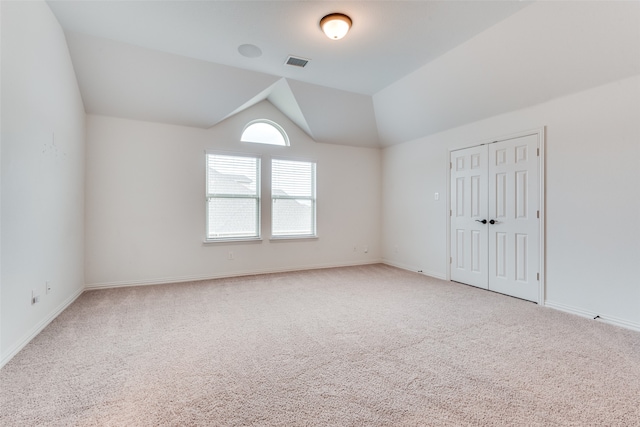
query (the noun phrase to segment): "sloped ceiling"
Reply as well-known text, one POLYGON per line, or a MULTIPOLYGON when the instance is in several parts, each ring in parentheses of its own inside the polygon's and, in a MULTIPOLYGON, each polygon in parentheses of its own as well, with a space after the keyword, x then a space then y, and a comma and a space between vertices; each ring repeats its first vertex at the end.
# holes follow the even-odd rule
POLYGON ((359 146, 380 146, 372 97, 374 93, 526 6, 527 2, 507 1, 366 1, 344 2, 322 1, 52 1, 48 3, 65 31, 86 110, 90 113, 208 128, 266 98, 316 141, 359 146), (335 11, 350 14, 354 27, 342 41, 327 39, 319 28, 319 20, 325 15, 335 11), (239 53, 238 46, 251 43, 263 51, 259 58, 247 58, 239 53), (283 65, 289 54, 312 59, 304 69, 283 65))
POLYGON ((278 81, 277 76, 245 70, 114 41, 75 33, 67 33, 67 40, 85 106, 86 112, 112 116, 185 125, 205 128, 213 126, 228 116, 230 111, 245 103, 255 95, 278 81))
POLYGON ((377 123, 381 142, 384 146, 412 140, 468 123, 541 103, 556 98, 640 74, 640 2, 598 2, 563 1, 559 2, 539 2, 473 38, 374 95, 377 123))
POLYGON ((266 99, 317 142, 372 147, 389 146, 514 109, 523 107, 640 72, 640 2, 610 2, 448 1, 187 1, 49 1, 49 5, 64 29, 87 113, 208 128, 266 99), (324 36, 317 25, 321 17, 332 12, 348 13, 354 21, 352 31, 341 41, 332 41, 324 36), (289 54, 311 59, 305 69, 283 65, 289 54), (263 54, 249 59, 237 51, 241 44, 255 44, 263 54))
POLYGON ((343 145, 364 146, 378 146, 378 135, 372 98, 369 96, 282 78, 274 84, 255 96, 228 115, 230 117, 266 99, 276 107, 307 134, 318 142, 334 143, 338 141, 343 145))

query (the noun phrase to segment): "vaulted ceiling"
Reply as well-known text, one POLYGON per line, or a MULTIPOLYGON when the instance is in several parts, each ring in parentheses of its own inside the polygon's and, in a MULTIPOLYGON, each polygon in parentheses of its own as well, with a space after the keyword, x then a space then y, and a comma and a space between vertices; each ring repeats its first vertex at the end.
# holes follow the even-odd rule
POLYGON ((481 2, 383 1, 377 2, 273 1, 49 1, 50 6, 64 29, 87 112, 108 115, 207 128, 215 125, 229 116, 266 98, 317 141, 356 145, 380 145, 371 95, 525 6, 522 2, 481 2), (320 30, 319 21, 324 15, 336 11, 348 14, 353 20, 353 28, 344 40, 331 41, 320 30), (244 44, 256 45, 263 52, 259 58, 247 58, 239 53, 238 47, 244 44), (311 60, 304 69, 283 65, 290 54, 311 60))
MULTIPOLYGON (((208 128, 261 101, 268 100, 316 141, 349 145, 379 147, 398 143, 425 133, 434 132, 510 108, 523 106, 567 92, 562 87, 540 96, 536 88, 521 97, 506 94, 506 100, 494 100, 484 105, 478 96, 486 96, 481 90, 464 87, 472 84, 486 88, 487 81, 499 86, 486 66, 470 70, 478 61, 458 61, 458 69, 436 65, 454 52, 468 50, 469 43, 502 22, 514 20, 530 8, 531 2, 519 1, 201 1, 66 1, 50 0, 49 4, 64 30, 87 113, 208 128), (335 41, 324 36, 318 24, 321 17, 332 12, 346 13, 353 19, 353 28, 343 40, 335 41), (426 92, 409 93, 403 82, 422 73, 431 85, 426 92), (284 64, 289 54, 311 60, 304 69, 284 64), (250 57, 241 54, 239 47, 246 44, 258 47, 260 56, 250 57), (435 115, 433 120, 415 109, 415 105, 435 115), (400 129, 391 124, 406 121, 407 116, 412 121, 400 129), (455 91, 458 80, 465 95, 455 91)), ((496 55, 505 47, 515 51, 519 43, 528 48, 537 37, 533 29, 523 35, 534 40, 494 40, 496 55)), ((562 29, 562 19, 572 18, 567 11, 560 19, 549 16, 552 28, 540 49, 557 44, 556 37, 562 29)), ((633 17, 622 24, 624 32, 633 24, 633 17)), ((636 72, 637 64, 633 62, 631 69, 617 74, 636 72)), ((595 15, 587 20, 585 27, 598 20, 595 15)), ((556 52, 554 58, 562 63, 562 52, 556 52)), ((496 89, 502 97, 509 86, 496 89)), ((539 23, 549 28, 549 19, 539 23)))

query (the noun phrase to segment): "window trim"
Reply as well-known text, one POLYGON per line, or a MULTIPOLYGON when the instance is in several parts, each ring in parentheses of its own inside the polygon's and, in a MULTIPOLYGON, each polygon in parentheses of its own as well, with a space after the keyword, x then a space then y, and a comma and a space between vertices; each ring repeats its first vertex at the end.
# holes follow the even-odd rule
POLYGON ((278 242, 294 240, 316 240, 320 239, 316 232, 316 235, 297 235, 275 236, 271 236, 269 239, 270 242, 278 242))
POLYGON ((213 150, 205 150, 205 234, 204 243, 244 242, 257 241, 262 241, 262 156, 254 153, 248 153, 228 152, 213 150), (246 236, 209 237, 210 214, 209 213, 209 201, 212 197, 216 197, 214 193, 209 193, 209 156, 244 157, 251 158, 256 160, 256 195, 225 195, 229 197, 219 197, 222 198, 231 198, 254 199, 256 202, 256 235, 246 236))

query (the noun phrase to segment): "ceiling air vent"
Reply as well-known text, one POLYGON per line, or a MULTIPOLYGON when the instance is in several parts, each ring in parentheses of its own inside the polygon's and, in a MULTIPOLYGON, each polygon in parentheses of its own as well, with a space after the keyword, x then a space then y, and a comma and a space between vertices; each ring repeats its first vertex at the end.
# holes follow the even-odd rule
POLYGON ((286 61, 285 65, 289 65, 303 68, 307 65, 310 60, 308 59, 293 56, 289 56, 286 61))

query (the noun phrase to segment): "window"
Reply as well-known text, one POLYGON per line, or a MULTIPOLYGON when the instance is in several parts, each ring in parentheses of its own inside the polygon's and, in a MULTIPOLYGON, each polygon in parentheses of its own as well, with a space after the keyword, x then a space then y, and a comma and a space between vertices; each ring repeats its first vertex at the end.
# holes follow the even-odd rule
POLYGON ((282 127, 276 123, 265 119, 261 119, 259 120, 255 120, 247 124, 241 136, 241 141, 247 142, 285 146, 289 146, 289 139, 286 133, 282 127))
POLYGON ((272 237, 316 237, 316 164, 309 162, 280 160, 272 159, 272 237))
POLYGON ((213 154, 207 153, 207 241, 260 238, 260 158, 253 156, 237 156, 213 154))

